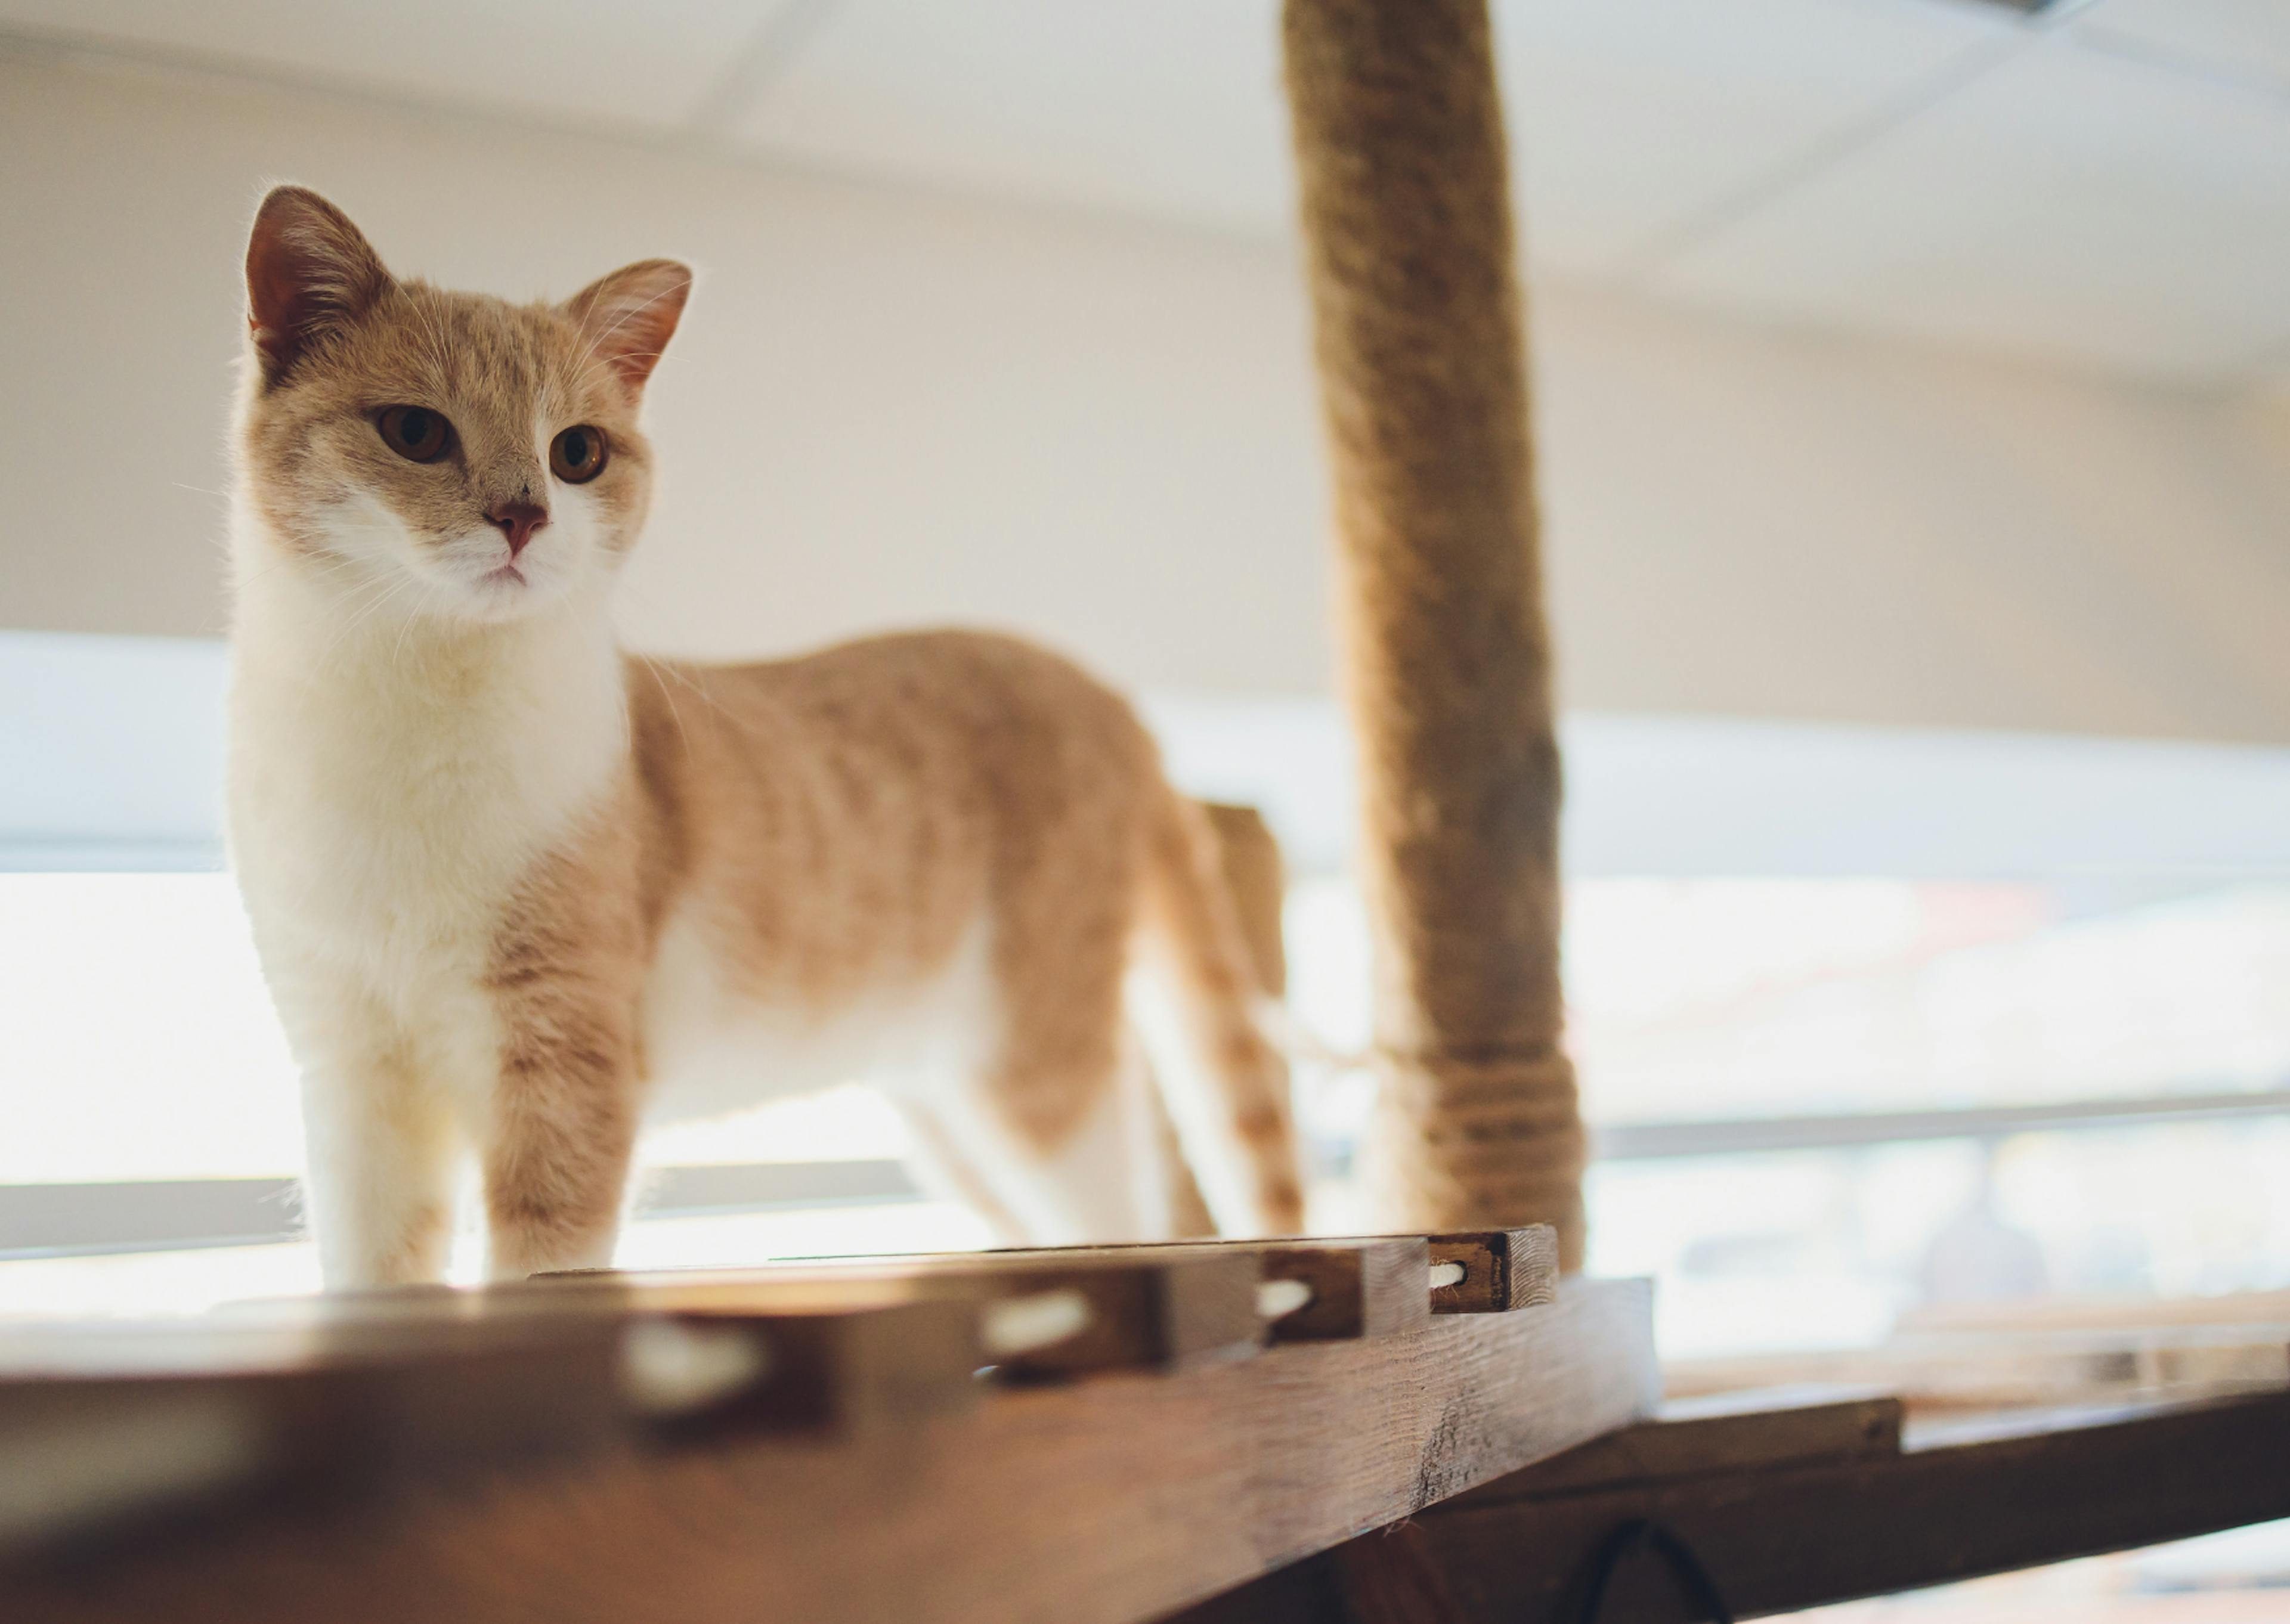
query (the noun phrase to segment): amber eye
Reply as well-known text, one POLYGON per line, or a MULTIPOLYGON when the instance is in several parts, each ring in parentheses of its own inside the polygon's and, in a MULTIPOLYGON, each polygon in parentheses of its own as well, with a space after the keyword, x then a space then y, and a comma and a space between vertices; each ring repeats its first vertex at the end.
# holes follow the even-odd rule
POLYGON ((441 413, 419 406, 396 405, 384 409, 378 420, 378 429, 384 441, 398 454, 417 463, 433 463, 444 456, 452 444, 452 427, 441 413))
POLYGON ((607 444, 602 431, 591 426, 578 426, 563 430, 552 442, 550 451, 551 468, 557 477, 569 484, 583 484, 596 477, 604 468, 607 457, 607 444))

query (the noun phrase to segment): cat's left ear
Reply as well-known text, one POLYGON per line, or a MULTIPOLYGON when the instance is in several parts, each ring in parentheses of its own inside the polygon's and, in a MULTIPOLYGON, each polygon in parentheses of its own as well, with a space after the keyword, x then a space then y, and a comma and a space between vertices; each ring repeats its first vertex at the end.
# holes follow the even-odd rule
POLYGON ((671 260, 646 260, 607 274, 566 302, 564 308, 589 340, 593 355, 612 367, 632 395, 641 391, 677 327, 693 280, 690 268, 671 260))
POLYGON ((278 384, 307 349, 356 320, 382 297, 392 283, 388 273, 364 236, 340 210, 308 188, 291 185, 274 188, 262 200, 251 229, 245 263, 249 326, 267 384, 278 384))

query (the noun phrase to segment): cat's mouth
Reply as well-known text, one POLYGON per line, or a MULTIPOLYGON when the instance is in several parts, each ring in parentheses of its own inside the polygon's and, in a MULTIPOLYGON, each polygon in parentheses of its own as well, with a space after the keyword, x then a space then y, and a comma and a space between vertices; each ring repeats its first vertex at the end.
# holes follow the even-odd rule
POLYGON ((513 585, 521 587, 527 584, 526 580, 514 563, 499 567, 486 573, 482 579, 488 585, 513 585))

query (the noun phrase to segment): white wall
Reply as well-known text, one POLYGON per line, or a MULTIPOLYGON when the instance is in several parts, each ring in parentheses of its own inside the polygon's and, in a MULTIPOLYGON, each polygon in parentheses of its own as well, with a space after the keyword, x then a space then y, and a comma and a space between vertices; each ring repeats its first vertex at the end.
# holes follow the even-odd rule
MULTIPOLYGON (((218 548, 225 404, 236 340, 240 232, 264 180, 293 177, 332 192, 400 268, 510 293, 564 293, 612 263, 659 252, 688 255, 706 276, 653 396, 666 484, 628 588, 630 634, 645 646, 725 655, 794 647, 866 627, 958 620, 1033 629, 1138 686, 1251 693, 1310 692, 1326 684, 1323 488, 1301 298, 1290 257, 1238 239, 731 164, 690 153, 220 79, 20 53, 0 60, 0 627, 212 634, 222 626, 218 548)), ((2290 602, 2290 428, 2253 407, 1994 361, 1741 326, 1581 289, 1537 290, 1539 407, 1565 700, 1577 706, 2290 740, 2290 664, 2279 630, 2290 602)))

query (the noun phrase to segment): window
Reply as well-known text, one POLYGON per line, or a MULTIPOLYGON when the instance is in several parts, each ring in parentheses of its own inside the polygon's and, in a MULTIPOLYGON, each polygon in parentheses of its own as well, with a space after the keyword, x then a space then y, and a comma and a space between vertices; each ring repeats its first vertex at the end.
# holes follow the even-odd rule
MULTIPOLYGON (((1706 720, 1587 717, 1571 722, 1567 959, 1572 1036, 1601 1159, 1589 1178, 1595 1268, 1658 1276, 1663 1344, 1673 1358, 1877 1338, 1935 1304, 2030 1292, 2187 1293, 2290 1284, 2290 1191, 2265 1174, 2290 1148, 2290 752, 1930 734, 1706 720)), ((296 1236, 292 1182, 300 1156, 294 1082, 221 856, 216 810, 223 655, 215 644, 0 636, 0 1074, 12 1129, 0 1142, 0 1310, 149 1311, 310 1287, 316 1263, 296 1236)), ((656 1135, 645 1154, 661 1175, 621 1254, 634 1265, 982 1244, 969 1214, 917 1199, 899 1172, 900 1125, 871 1096, 853 1089, 656 1135)), ((1162 697, 1148 709, 1188 788, 1264 806, 1289 855, 1292 998, 1301 1024, 1339 1052, 1365 1044, 1368 928, 1345 868, 1351 805, 1342 728, 1329 705, 1162 697)), ((1357 1222, 1349 1179, 1367 1084, 1357 1073, 1304 1066, 1299 1086, 1323 1228, 1357 1222)))
MULTIPOLYGON (((2272 1172, 2290 1150, 2290 751, 1674 718, 1575 717, 1565 729, 1569 775, 1565 956, 1570 1033, 1597 1157, 1588 1180, 1593 1270, 1656 1276, 1660 1342, 1670 1360, 1870 1342, 1953 1305, 2047 1292, 2094 1297, 2278 1289, 2290 1284, 2290 1193, 2272 1172)), ((1367 1044, 1368 931, 1357 890, 1344 875, 1343 746, 1333 716, 1302 706, 1216 707, 1159 708, 1181 774, 1203 789, 1269 806, 1302 872, 1288 907, 1293 1004, 1300 1020, 1341 1052, 1367 1044)), ((1356 1073, 1309 1081, 1302 1115, 1323 1166, 1342 1170, 1368 1107, 1368 1083, 1356 1073)))

